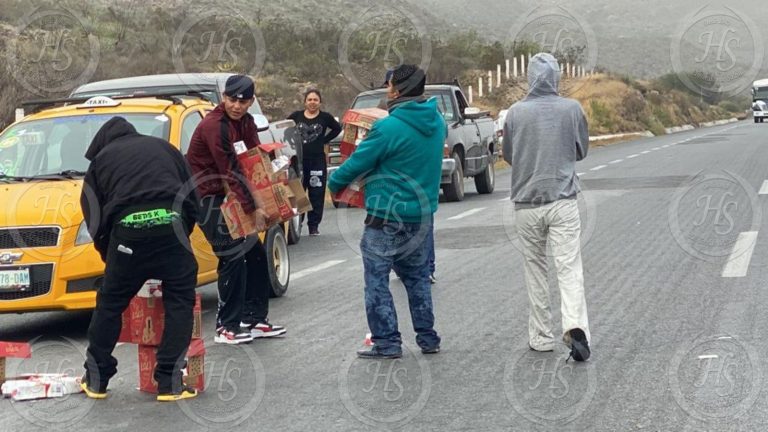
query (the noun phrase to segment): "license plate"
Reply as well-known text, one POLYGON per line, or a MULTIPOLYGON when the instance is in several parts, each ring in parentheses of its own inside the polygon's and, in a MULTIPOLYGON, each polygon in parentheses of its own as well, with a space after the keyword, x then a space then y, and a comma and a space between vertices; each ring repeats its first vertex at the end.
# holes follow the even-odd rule
POLYGON ((29 269, 19 269, 15 270, 0 270, 0 291, 6 291, 23 290, 30 287, 30 274, 29 269))

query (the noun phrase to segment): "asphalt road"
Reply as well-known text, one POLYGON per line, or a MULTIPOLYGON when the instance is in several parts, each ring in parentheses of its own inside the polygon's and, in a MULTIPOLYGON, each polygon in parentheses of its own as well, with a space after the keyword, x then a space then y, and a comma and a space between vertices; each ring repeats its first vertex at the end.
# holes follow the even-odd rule
MULTIPOLYGON (((583 226, 582 245, 594 357, 585 364, 565 363, 567 348, 560 345, 554 353, 531 353, 527 348, 528 304, 509 194, 510 170, 499 171, 494 195, 477 195, 470 183, 463 203, 442 203, 436 216, 437 282, 433 290, 438 330, 443 338, 442 353, 425 358, 415 346, 403 285, 393 277, 391 285, 397 304, 406 351, 402 361, 361 361, 353 356, 368 332, 363 307, 362 266, 358 248, 363 215, 359 210, 327 210, 320 237, 304 239, 291 249, 292 279, 286 296, 272 301, 270 319, 289 328, 285 338, 259 341, 235 348, 212 343, 216 295, 213 286, 202 288, 208 388, 198 399, 160 406, 151 396, 137 391, 137 347, 123 344, 116 349, 120 371, 110 384, 111 397, 94 403, 81 395, 39 402, 0 401, 0 431, 50 429, 89 431, 117 430, 336 431, 387 430, 452 431, 756 431, 768 429, 768 393, 763 391, 768 373, 767 317, 768 243, 764 234, 768 171, 767 126, 741 123, 597 148, 579 166, 584 192, 579 200, 583 226)), ((89 313, 47 313, 0 317, 0 340, 35 340, 33 359, 9 362, 9 372, 42 371, 80 373, 89 313)), ((559 338, 559 296, 551 273, 555 329, 559 338)))

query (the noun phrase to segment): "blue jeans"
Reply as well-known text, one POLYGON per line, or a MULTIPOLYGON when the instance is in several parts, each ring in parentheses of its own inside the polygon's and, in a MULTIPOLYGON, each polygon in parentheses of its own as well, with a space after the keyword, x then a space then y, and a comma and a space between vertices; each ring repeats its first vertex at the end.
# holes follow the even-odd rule
POLYGON ((365 302, 367 319, 375 348, 384 353, 400 352, 402 342, 394 303, 389 287, 389 275, 393 269, 404 284, 407 292, 412 322, 418 346, 422 348, 432 348, 440 345, 440 339, 434 329, 434 319, 428 261, 429 247, 428 237, 433 231, 431 220, 426 223, 405 223, 385 222, 381 228, 366 227, 360 244, 364 266, 365 290, 365 302))
POLYGON ((426 237, 428 256, 428 265, 430 274, 434 275, 435 271, 436 271, 435 258, 434 232, 434 227, 431 228, 426 237))

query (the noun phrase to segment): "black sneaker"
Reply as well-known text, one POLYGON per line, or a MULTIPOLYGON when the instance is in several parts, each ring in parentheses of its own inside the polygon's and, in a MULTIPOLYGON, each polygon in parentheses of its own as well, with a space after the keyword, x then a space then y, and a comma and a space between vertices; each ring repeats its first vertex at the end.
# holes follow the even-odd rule
POLYGON ((183 385, 179 391, 175 392, 163 393, 159 393, 157 397, 157 401, 162 402, 169 402, 192 398, 196 397, 198 395, 198 391, 196 389, 183 385))
POLYGON ((90 385, 88 378, 88 372, 87 372, 81 379, 80 385, 82 389, 86 396, 92 399, 105 399, 107 396, 107 383, 101 383, 98 385, 90 385))
POLYGON ((375 346, 369 349, 358 350, 356 355, 360 358, 365 359, 397 359, 402 357, 402 350, 393 351, 390 353, 386 353, 381 351, 375 346))
POLYGON ((421 352, 424 354, 436 354, 440 352, 440 347, 438 344, 438 346, 427 348, 421 348, 421 352))
POLYGON ((573 358, 575 361, 580 362, 586 361, 591 356, 591 351, 584 331, 580 329, 573 329, 569 331, 571 339, 571 352, 569 358, 573 358))
POLYGON ((264 338, 280 336, 285 334, 287 330, 282 326, 271 324, 265 318, 265 320, 257 322, 251 324, 243 322, 240 323, 240 328, 241 332, 248 332, 254 339, 259 338, 264 338))
POLYGON ((430 273, 429 279, 431 284, 436 284, 437 282, 437 280, 433 272, 431 275, 430 273))
POLYGON ((217 331, 217 333, 214 339, 214 343, 229 344, 233 344, 250 343, 253 339, 249 330, 244 331, 240 329, 229 329, 224 327, 220 327, 217 331))
POLYGON ((309 227, 309 235, 312 236, 318 236, 320 235, 319 231, 317 227, 309 227))

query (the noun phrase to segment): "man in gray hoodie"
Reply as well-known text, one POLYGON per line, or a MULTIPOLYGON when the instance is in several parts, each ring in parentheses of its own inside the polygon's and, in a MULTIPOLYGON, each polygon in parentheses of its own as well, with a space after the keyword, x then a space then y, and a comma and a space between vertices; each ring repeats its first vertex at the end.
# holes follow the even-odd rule
POLYGON ((529 91, 528 96, 510 107, 504 126, 503 157, 512 167, 512 183, 511 194, 515 207, 516 229, 522 245, 530 305, 529 328, 529 347, 536 351, 553 351, 554 343, 547 277, 547 244, 553 256, 561 295, 563 341, 571 347, 571 356, 577 361, 585 361, 590 357, 588 321, 580 249, 580 219, 577 202, 580 186, 574 163, 585 158, 588 150, 589 137, 587 123, 583 110, 577 101, 560 97, 558 93, 560 70, 557 60, 551 54, 539 53, 531 59, 528 73, 529 91))

